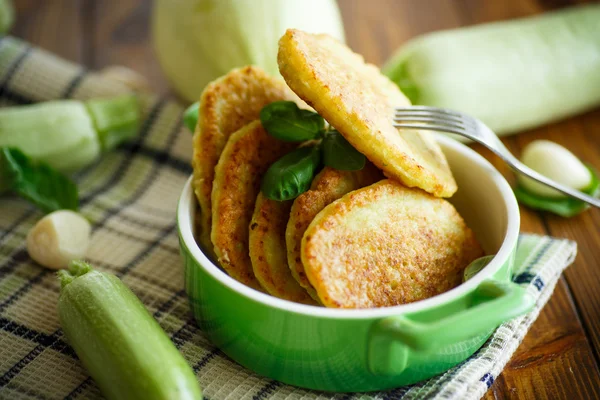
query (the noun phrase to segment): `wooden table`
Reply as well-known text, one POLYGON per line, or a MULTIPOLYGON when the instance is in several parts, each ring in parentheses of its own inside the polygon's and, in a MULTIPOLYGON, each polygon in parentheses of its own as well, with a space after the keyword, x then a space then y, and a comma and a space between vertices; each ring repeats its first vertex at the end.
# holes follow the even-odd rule
MULTIPOLYGON (((522 231, 573 239, 579 243, 579 256, 560 281, 554 294, 511 361, 486 395, 487 399, 521 398, 582 399, 600 399, 600 372, 599 368, 600 336, 600 211, 593 209, 575 218, 565 219, 521 208, 522 231)), ((18 21, 12 33, 63 57, 83 64, 92 69, 118 64, 127 66, 147 76, 153 88, 159 92, 168 92, 168 85, 153 55, 149 34, 151 2, 147 0, 16 0, 18 21)), ((380 64, 402 43, 414 36, 431 31, 538 14, 544 11, 584 1, 551 0, 340 0, 349 45, 371 62, 380 64)), ((508 138, 504 141, 516 155, 530 141, 543 138, 563 144, 584 160, 600 167, 600 109, 578 117, 508 138)), ((479 151, 489 159, 509 178, 514 179, 505 166, 487 152, 478 147, 479 151)))

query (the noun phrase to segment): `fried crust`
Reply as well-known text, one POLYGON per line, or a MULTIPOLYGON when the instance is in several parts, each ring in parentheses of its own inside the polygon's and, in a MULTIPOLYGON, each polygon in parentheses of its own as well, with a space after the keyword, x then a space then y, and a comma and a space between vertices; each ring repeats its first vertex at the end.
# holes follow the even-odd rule
POLYGON ((316 215, 329 204, 354 190, 373 184, 382 178, 381 172, 369 162, 361 171, 343 171, 327 167, 322 170, 313 180, 311 189, 297 197, 294 201, 291 209, 285 235, 287 251, 287 260, 293 277, 315 300, 320 301, 314 288, 307 278, 301 258, 301 247, 302 239, 306 230, 316 215))
POLYGON ((257 197, 253 216, 249 229, 249 252, 254 273, 259 282, 268 293, 276 297, 305 304, 317 304, 299 284, 293 277, 288 266, 285 238, 285 232, 292 204, 292 200, 280 202, 267 198, 260 192, 257 197))
POLYGON ((218 261, 224 270, 235 279, 255 289, 264 291, 254 275, 249 254, 249 233, 248 228, 253 214, 256 198, 260 190, 261 178, 271 164, 296 146, 292 143, 280 141, 268 135, 259 121, 254 121, 231 135, 223 151, 215 169, 215 177, 212 192, 212 220, 211 239, 218 261))
POLYGON ((302 243, 302 259, 307 276, 325 306, 341 308, 365 308, 390 306, 408 303, 431 297, 444 292, 461 283, 463 270, 473 260, 484 254, 472 232, 452 205, 444 199, 437 198, 419 189, 405 187, 395 181, 386 179, 368 187, 351 192, 323 209, 315 218, 306 231, 302 243))
POLYGON ((396 129, 392 124, 393 108, 411 105, 408 100, 393 82, 383 75, 376 66, 365 63, 363 57, 351 51, 348 47, 327 35, 308 34, 299 30, 289 29, 279 41, 278 63, 280 71, 290 88, 311 106, 346 138, 351 144, 384 172, 386 176, 400 181, 406 186, 420 188, 439 197, 449 197, 458 189, 444 155, 430 132, 396 129))
POLYGON ((253 66, 247 66, 232 71, 207 85, 202 94, 200 100, 198 124, 193 139, 193 187, 200 206, 200 224, 198 237, 201 245, 212 253, 213 249, 210 238, 211 226, 211 196, 216 165, 230 135, 251 122, 259 118, 260 110, 266 105, 278 100, 293 100, 297 98, 285 84, 282 80, 268 76, 261 68, 253 66))

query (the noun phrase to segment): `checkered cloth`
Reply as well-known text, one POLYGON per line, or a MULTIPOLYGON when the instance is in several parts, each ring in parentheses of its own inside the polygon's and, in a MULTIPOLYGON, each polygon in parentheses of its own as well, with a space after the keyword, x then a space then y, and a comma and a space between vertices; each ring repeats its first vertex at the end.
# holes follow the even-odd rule
MULTIPOLYGON (((506 323, 499 327, 489 341, 472 357, 446 373, 422 383, 385 392, 362 395, 321 393, 288 386, 259 376, 230 360, 210 343, 194 323, 183 289, 183 266, 179 255, 175 216, 177 199, 190 172, 191 135, 181 125, 181 106, 163 98, 148 97, 145 101, 145 119, 138 138, 103 157, 99 162, 75 175, 81 194, 81 211, 93 224, 92 243, 88 253, 89 261, 99 268, 116 274, 136 293, 192 366, 207 399, 346 399, 365 398, 388 399, 475 399, 481 397, 501 372, 549 297, 563 269, 571 263, 576 253, 576 244, 570 241, 527 235, 520 236, 514 280, 526 287, 537 300, 537 308, 529 314, 506 323)), ((37 265, 29 258, 25 249, 25 234, 42 215, 25 201, 15 197, 5 196, 0 199, 0 399, 101 399, 101 394, 65 340, 57 318, 56 308, 59 286, 55 274, 37 265)), ((128 88, 7 36, 0 41, 0 105, 18 105, 63 98, 85 99, 122 93, 128 88)))

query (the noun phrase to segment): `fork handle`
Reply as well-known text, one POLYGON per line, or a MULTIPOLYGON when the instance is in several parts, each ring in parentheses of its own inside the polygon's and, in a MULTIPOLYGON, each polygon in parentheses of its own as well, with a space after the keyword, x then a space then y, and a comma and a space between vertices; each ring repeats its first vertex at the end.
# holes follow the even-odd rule
POLYGON ((556 182, 550 179, 530 168, 515 158, 511 157, 511 159, 507 160, 508 165, 512 167, 516 171, 552 188, 557 190, 567 195, 585 202, 593 206, 600 208, 600 199, 594 197, 582 192, 556 182))
POLYGON ((575 198, 595 207, 600 208, 600 199, 594 197, 559 183, 537 172, 524 164, 511 153, 504 145, 498 137, 494 134, 495 148, 479 140, 475 137, 473 138, 491 150, 500 157, 514 170, 536 181, 559 191, 571 197, 575 198))

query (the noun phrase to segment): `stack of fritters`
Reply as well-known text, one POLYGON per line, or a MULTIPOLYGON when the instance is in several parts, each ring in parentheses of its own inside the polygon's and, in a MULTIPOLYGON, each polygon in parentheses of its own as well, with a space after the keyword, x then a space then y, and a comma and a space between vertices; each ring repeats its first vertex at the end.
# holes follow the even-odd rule
POLYGON ((286 82, 268 76, 256 66, 235 70, 206 87, 201 99, 198 129, 194 137, 194 186, 200 207, 199 242, 230 276, 249 286, 280 298, 302 303, 344 308, 363 308, 398 305, 437 295, 460 284, 464 268, 483 253, 472 232, 451 204, 441 197, 451 197, 457 187, 443 153, 429 132, 399 131, 392 125, 393 108, 410 104, 399 89, 373 66, 365 63, 363 58, 329 36, 308 34, 297 30, 289 30, 280 40, 278 59, 280 71, 286 82), (261 108, 276 100, 293 100, 306 107, 300 98, 310 105, 370 161, 361 171, 341 171, 326 167, 315 178, 310 189, 292 201, 279 202, 265 198, 260 192, 261 177, 273 162, 296 147, 294 143, 280 141, 268 135, 258 119, 261 108))
POLYGON ((204 249, 212 253, 213 248, 210 237, 211 233, 211 197, 216 165, 231 135, 248 124, 258 119, 261 109, 266 105, 275 101, 296 99, 296 97, 283 82, 270 77, 261 69, 250 65, 233 71, 209 84, 203 92, 200 101, 198 126, 194 136, 193 157, 192 162, 194 174, 193 186, 201 209, 199 240, 204 249))

